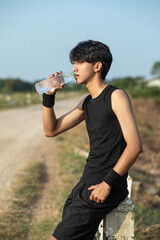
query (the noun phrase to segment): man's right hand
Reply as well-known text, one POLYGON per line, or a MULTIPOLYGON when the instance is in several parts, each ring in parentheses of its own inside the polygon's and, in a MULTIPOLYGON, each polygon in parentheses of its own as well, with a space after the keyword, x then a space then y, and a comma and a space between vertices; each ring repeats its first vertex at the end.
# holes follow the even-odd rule
MULTIPOLYGON (((49 95, 54 95, 55 94, 57 90, 62 89, 63 89, 64 85, 64 83, 61 84, 61 85, 50 90, 46 92, 45 93, 49 95)), ((61 71, 57 72, 55 74, 51 74, 48 78, 49 79, 54 77, 57 76, 63 72, 61 71)))

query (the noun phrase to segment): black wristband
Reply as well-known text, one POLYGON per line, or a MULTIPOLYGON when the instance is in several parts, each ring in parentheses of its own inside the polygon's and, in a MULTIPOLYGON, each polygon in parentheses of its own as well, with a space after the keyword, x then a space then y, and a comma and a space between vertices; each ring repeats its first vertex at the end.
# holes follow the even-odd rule
POLYGON ((104 177, 103 181, 105 181, 110 187, 114 187, 113 186, 115 183, 116 182, 122 178, 121 175, 120 175, 112 169, 108 172, 108 174, 104 177))
POLYGON ((54 95, 50 95, 43 93, 43 100, 42 105, 49 108, 54 106, 55 100, 55 93, 54 95))

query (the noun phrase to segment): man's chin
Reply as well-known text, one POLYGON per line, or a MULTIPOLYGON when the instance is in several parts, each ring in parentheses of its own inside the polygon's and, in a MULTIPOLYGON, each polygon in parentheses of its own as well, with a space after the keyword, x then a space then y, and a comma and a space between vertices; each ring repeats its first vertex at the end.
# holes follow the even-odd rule
POLYGON ((84 82, 82 82, 77 80, 76 82, 78 85, 82 85, 86 83, 84 82))
POLYGON ((79 85, 83 84, 77 80, 76 83, 79 85))

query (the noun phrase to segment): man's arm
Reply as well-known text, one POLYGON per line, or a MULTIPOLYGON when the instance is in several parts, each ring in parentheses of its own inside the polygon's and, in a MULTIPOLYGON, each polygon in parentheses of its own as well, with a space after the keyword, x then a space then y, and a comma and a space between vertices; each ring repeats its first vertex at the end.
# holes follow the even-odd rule
POLYGON ((54 110, 54 109, 52 106, 51 108, 43 107, 43 118, 44 132, 45 136, 49 137, 53 137, 67 130, 72 128, 84 120, 84 111, 82 110, 82 106, 84 99, 82 99, 80 103, 71 111, 61 116, 61 117, 57 119, 54 110))
MULTIPOLYGON (((113 169, 115 173, 116 174, 122 176, 126 172, 127 172, 136 160, 138 156, 142 151, 142 146, 140 137, 138 129, 135 118, 130 100, 127 95, 123 90, 118 89, 113 92, 111 97, 112 107, 113 110, 120 124, 124 138, 127 144, 125 149, 113 169)), ((90 196, 90 200, 92 200, 98 203, 103 203, 106 199, 110 192, 111 186, 109 186, 104 180, 102 183, 95 185, 91 186, 88 190, 93 190, 90 196)))
POLYGON ((142 151, 142 145, 141 141, 140 136, 136 122, 132 107, 130 100, 127 95, 123 90, 117 89, 119 90, 114 91, 112 95, 112 108, 117 117, 121 127, 123 135, 127 145, 124 151, 116 164, 113 169, 120 175, 122 176, 126 172, 127 172, 134 163, 136 160, 138 156, 142 151))
MULTIPOLYGON (((49 137, 53 137, 71 128, 72 128, 84 120, 84 112, 82 109, 82 105, 85 98, 83 98, 77 106, 71 111, 63 115, 59 118, 57 119, 54 111, 54 107, 48 107, 48 103, 47 102, 47 107, 45 106, 43 106, 43 120, 44 132, 45 136, 49 137)), ((64 87, 64 83, 63 82, 60 86, 53 89, 47 92, 46 93, 46 94, 51 95, 55 95, 56 92, 64 87)), ((59 75, 62 71, 58 72, 57 72, 48 77, 48 78, 52 78, 55 76, 59 75)), ((45 105, 44 102, 43 100, 43 105, 45 105)), ((47 99, 49 98, 46 95, 47 99)))

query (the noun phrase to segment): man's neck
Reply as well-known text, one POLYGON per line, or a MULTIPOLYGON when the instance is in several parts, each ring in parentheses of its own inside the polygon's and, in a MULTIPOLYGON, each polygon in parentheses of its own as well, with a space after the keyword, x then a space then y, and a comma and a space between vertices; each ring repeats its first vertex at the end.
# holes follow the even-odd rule
POLYGON ((104 80, 96 78, 93 79, 89 81, 88 82, 86 85, 87 88, 90 93, 92 98, 96 98, 103 90, 107 85, 104 81, 104 80))

